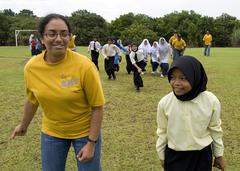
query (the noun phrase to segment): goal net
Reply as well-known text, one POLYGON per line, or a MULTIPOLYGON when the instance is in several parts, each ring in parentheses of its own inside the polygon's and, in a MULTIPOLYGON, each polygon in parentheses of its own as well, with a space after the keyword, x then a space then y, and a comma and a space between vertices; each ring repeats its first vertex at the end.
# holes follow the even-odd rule
POLYGON ((18 45, 18 37, 21 31, 22 32, 29 32, 29 38, 30 36, 30 35, 35 33, 36 35, 37 31, 38 30, 15 30, 15 43, 17 47, 18 45))

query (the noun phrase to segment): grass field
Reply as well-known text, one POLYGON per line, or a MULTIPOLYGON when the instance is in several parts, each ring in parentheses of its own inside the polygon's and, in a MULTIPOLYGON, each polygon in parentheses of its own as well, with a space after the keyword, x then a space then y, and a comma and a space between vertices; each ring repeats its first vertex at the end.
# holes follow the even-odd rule
MULTIPOLYGON (((161 171, 160 163, 155 150, 156 134, 156 115, 157 105, 161 97, 170 91, 170 87, 167 80, 150 74, 150 66, 148 66, 148 73, 143 76, 144 83, 144 87, 139 93, 135 92, 132 80, 132 75, 126 74, 125 67, 125 59, 120 66, 121 67, 116 80, 108 80, 103 68, 103 61, 100 57, 100 73, 106 99, 104 118, 102 128, 102 165, 103 171, 161 171)), ((22 137, 18 137, 14 140, 8 140, 13 129, 21 118, 25 96, 25 92, 23 76, 23 67, 30 54, 28 47, 0 47, 0 150, 0 171, 34 171, 41 170, 40 147, 40 137, 41 109, 38 110, 28 130, 27 136, 22 137)), ((212 57, 204 57, 202 54, 203 48, 193 48, 187 50, 185 54, 196 56, 203 64, 206 70, 209 79, 208 84, 208 90, 212 91, 221 101, 222 109, 222 126, 224 130, 224 137, 225 151, 224 156, 226 164, 226 171, 240 171, 240 113, 239 115, 240 105, 240 48, 212 48, 212 57)), ((76 170, 76 164, 72 148, 67 161, 67 171, 76 170)), ((78 51, 88 56, 86 47, 78 47, 78 51)))

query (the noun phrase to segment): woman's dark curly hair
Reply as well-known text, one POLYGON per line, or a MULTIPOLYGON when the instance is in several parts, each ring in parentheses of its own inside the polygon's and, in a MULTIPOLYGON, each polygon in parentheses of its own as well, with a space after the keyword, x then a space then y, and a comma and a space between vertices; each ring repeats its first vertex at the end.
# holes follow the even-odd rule
POLYGON ((69 33, 71 33, 71 29, 69 21, 62 15, 53 13, 51 14, 49 14, 41 19, 38 26, 38 31, 41 38, 43 37, 45 28, 48 23, 53 19, 60 19, 64 21, 68 28, 69 33))

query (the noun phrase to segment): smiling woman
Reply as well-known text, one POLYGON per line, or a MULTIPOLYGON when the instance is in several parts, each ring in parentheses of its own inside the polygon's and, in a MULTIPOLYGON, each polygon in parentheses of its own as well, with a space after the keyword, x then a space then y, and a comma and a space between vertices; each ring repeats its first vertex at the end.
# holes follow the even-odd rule
POLYGON ((39 32, 42 42, 46 48, 42 53, 29 60, 24 69, 24 77, 26 82, 27 94, 27 99, 24 108, 24 112, 23 119, 13 132, 11 137, 12 139, 16 136, 24 136, 29 125, 39 105, 42 107, 43 113, 42 123, 41 146, 42 167, 43 171, 55 170, 60 171, 65 169, 65 165, 69 149, 72 143, 76 155, 78 170, 101 171, 100 158, 100 152, 101 140, 100 131, 105 100, 98 72, 94 64, 86 57, 74 52, 67 48, 71 31, 69 23, 62 15, 56 14, 50 14, 43 18, 39 25, 39 32))
POLYGON ((44 58, 47 62, 51 63, 55 63, 60 61, 65 58, 66 51, 70 36, 71 29, 69 24, 67 20, 64 18, 56 18, 53 14, 48 16, 45 20, 40 23, 39 31, 40 33, 42 42, 45 46, 47 51, 46 52, 44 58))

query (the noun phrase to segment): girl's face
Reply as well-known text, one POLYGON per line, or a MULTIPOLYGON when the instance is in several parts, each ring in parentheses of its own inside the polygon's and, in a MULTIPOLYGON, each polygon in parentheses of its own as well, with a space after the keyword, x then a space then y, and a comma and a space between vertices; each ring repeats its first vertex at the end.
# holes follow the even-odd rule
POLYGON ((109 44, 109 45, 113 43, 114 42, 110 39, 109 38, 107 43, 109 44))
POLYGON ((148 43, 146 39, 144 42, 144 45, 147 45, 148 43))
POLYGON ((173 70, 173 71, 171 75, 170 84, 172 88, 172 89, 175 93, 175 94, 179 96, 183 95, 187 93, 192 89, 191 85, 187 79, 186 80, 186 76, 182 73, 182 71, 176 68, 174 69, 173 70))
POLYGON ((46 46, 47 52, 54 55, 54 56, 59 55, 64 55, 67 48, 68 43, 70 38, 70 34, 68 28, 66 24, 63 20, 59 19, 53 19, 49 21, 49 23, 45 26, 44 35, 42 41, 45 46, 46 46))
POLYGON ((160 43, 161 41, 161 44, 164 44, 164 39, 161 39, 160 43))
POLYGON ((135 52, 137 50, 137 46, 136 45, 132 45, 131 50, 135 52))

